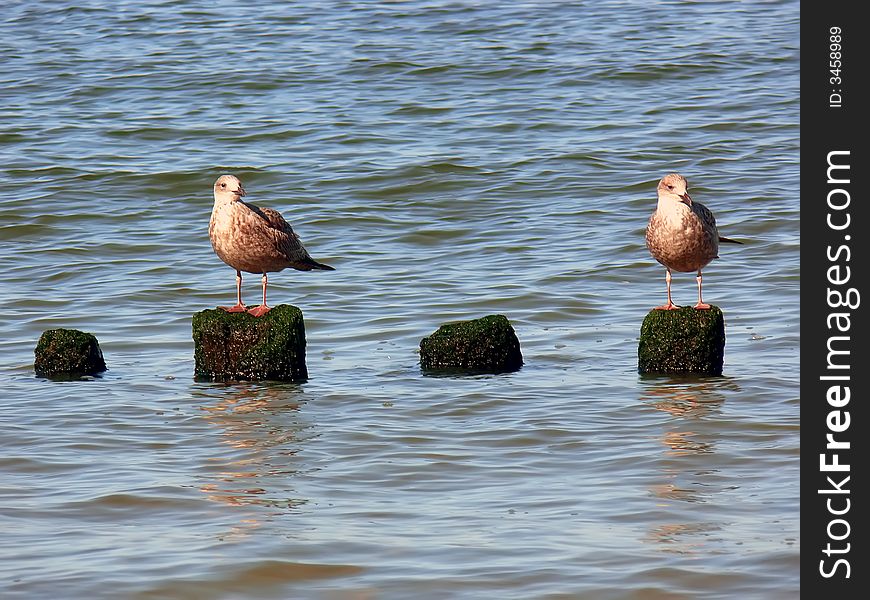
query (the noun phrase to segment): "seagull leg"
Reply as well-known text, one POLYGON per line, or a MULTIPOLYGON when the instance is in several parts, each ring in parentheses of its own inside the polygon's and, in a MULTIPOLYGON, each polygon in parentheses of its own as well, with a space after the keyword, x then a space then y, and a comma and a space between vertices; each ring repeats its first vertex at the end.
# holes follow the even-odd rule
POLYGON ((677 310, 679 307, 672 302, 671 295, 671 272, 669 268, 666 268, 666 274, 667 296, 667 304, 661 306, 655 307, 655 310, 677 310))
POLYGON ((693 308, 701 310, 706 309, 710 309, 711 305, 702 302, 702 278, 701 271, 699 268, 698 274, 696 278, 698 287, 698 303, 693 308))
POLYGON ((232 307, 219 306, 218 308, 227 312, 233 313, 238 312, 245 312, 246 308, 241 299, 241 287, 242 281, 241 272, 237 270, 236 280, 237 292, 237 304, 232 307))
POLYGON ((270 309, 266 303, 267 279, 267 274, 264 272, 262 276, 262 280, 263 300, 261 305, 247 311, 250 314, 256 317, 264 316, 270 309))

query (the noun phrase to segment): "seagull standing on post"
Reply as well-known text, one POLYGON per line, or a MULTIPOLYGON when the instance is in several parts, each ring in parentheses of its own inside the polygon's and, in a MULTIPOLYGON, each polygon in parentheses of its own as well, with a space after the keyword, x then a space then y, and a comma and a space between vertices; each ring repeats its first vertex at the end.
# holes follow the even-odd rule
POLYGON ((335 270, 330 266, 320 263, 312 259, 291 227, 277 211, 269 208, 261 208, 241 200, 246 194, 239 179, 232 175, 223 175, 214 183, 214 195, 215 201, 209 225, 209 235, 214 251, 221 260, 236 270, 237 302, 235 306, 220 308, 229 312, 247 312, 258 318, 270 310, 266 302, 267 272, 275 272, 290 268, 304 271, 317 270, 335 270), (249 310, 243 303, 241 297, 242 271, 262 274, 263 304, 249 310))
POLYGON ((673 173, 662 178, 657 187, 658 197, 657 207, 650 219, 646 232, 646 244, 652 256, 666 268, 667 304, 655 308, 661 310, 673 310, 679 308, 671 300, 671 271, 697 272, 698 300, 695 309, 709 309, 710 305, 702 301, 702 269, 713 259, 718 257, 719 242, 743 243, 719 236, 714 216, 703 204, 693 201, 687 191, 689 185, 683 176, 673 173))

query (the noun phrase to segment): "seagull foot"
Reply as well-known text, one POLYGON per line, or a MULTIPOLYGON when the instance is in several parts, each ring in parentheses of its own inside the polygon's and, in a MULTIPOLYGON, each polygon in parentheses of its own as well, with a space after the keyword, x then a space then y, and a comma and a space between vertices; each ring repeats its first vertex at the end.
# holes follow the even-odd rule
POLYGON ((672 303, 669 303, 664 305, 655 307, 654 310, 678 310, 680 307, 672 303))
POLYGON ((260 317, 264 315, 270 311, 270 307, 263 305, 258 306, 247 310, 248 313, 255 317, 260 317))
POLYGON ((695 309, 702 310, 706 310, 711 308, 711 305, 704 303, 700 303, 699 301, 694 307, 695 309))
POLYGON ((247 308, 242 304, 237 304, 237 305, 230 307, 222 306, 217 307, 225 312, 232 313, 246 312, 247 308))

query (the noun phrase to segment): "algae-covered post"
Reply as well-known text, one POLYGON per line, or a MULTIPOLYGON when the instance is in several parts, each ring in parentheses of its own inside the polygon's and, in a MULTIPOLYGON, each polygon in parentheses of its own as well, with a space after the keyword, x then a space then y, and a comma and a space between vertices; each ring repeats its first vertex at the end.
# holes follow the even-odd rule
POLYGON ((722 375, 725 339, 724 319, 722 311, 716 305, 709 308, 702 311, 692 307, 684 307, 677 310, 664 310, 654 309, 648 313, 642 324, 638 352, 638 369, 641 374, 681 374, 722 375))
POLYGON ((216 309, 206 310, 196 313, 192 320, 192 332, 195 345, 195 376, 199 379, 215 381, 252 380, 305 381, 308 377, 305 361, 305 333, 303 315, 299 308, 289 305, 278 305, 261 317, 255 317, 244 312, 232 313, 216 309))
POLYGON ((58 379, 77 379, 83 376, 95 375, 108 370, 96 337, 92 334, 73 329, 54 329, 45 331, 40 337, 34 352, 35 356, 34 371, 37 376, 58 379))
POLYGON ((458 371, 488 373, 499 373, 517 371, 523 364, 519 341, 513 328, 507 318, 502 315, 491 315, 478 319, 442 325, 437 331, 422 340, 420 344, 420 364, 423 371, 458 371))

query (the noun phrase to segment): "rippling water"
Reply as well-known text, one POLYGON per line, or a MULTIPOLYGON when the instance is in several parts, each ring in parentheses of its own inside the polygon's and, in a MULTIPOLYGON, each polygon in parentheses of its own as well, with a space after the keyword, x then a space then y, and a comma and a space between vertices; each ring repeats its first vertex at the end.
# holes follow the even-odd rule
MULTIPOLYGON (((13 3, 0 14, 0 156, 4 192, 0 205, 2 444, 0 591, 4 597, 216 598, 561 597, 598 599, 795 598, 799 588, 798 201, 798 2, 322 2, 292 7, 277 3, 254 7, 216 0, 186 3, 13 3), (283 272, 270 278, 271 301, 298 304, 306 315, 310 382, 213 385, 194 382, 190 315, 234 298, 234 273, 213 255, 207 236, 212 181, 226 171, 242 177, 251 201, 282 210, 314 256, 338 268, 332 273, 283 272), (688 176, 694 198, 715 210, 723 234, 747 243, 725 248, 705 273, 705 298, 725 310, 728 337, 723 378, 645 379, 636 374, 637 335, 645 312, 664 300, 664 270, 649 257, 642 238, 660 176, 672 170, 688 176), (518 331, 526 364, 519 372, 502 376, 423 377, 416 352, 420 339, 446 321, 505 313, 518 331), (53 383, 33 377, 33 349, 42 330, 69 326, 96 334, 111 370, 91 382, 53 383)), ((694 302, 695 278, 681 273, 673 283, 677 303, 694 302)), ((246 276, 245 299, 257 299, 258 277, 246 276)))

